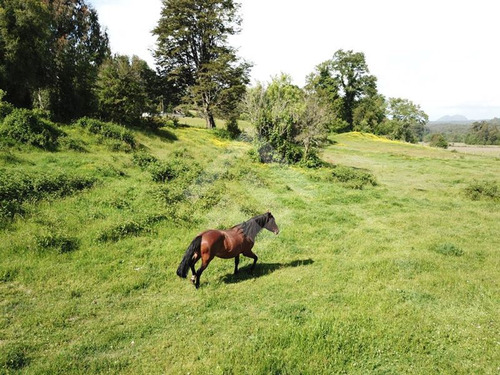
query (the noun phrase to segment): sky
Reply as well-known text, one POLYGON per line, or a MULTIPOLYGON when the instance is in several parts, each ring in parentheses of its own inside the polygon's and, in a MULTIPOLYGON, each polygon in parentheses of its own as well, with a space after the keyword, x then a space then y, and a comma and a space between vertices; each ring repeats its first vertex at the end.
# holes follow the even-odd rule
MULTIPOLYGON (((281 72, 289 74, 296 85, 303 86, 307 77, 318 64, 331 58, 336 51, 341 49, 364 53, 371 74, 378 78, 378 91, 386 97, 398 97, 408 99, 417 104, 434 120, 446 115, 462 115, 472 120, 500 117, 500 50, 498 24, 500 1, 496 0, 315 0, 300 1, 285 0, 239 0, 243 20, 241 33, 229 40, 238 50, 239 56, 253 63, 251 74, 252 83, 269 81, 281 72)), ((87 0, 98 12, 101 25, 107 28, 113 53, 137 55, 154 67, 152 51, 155 47, 155 38, 150 32, 158 23, 162 6, 161 0, 87 0)))

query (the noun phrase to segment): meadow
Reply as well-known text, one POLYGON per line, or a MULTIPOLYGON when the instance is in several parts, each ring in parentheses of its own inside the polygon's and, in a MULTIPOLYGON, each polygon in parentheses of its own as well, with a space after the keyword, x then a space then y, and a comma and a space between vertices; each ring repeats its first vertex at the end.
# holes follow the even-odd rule
POLYGON ((133 142, 106 138, 75 125, 64 127, 66 142, 52 152, 26 146, 8 146, 0 150, 0 177, 4 196, 13 191, 25 198, 5 200, 0 236, 0 373, 55 374, 121 373, 126 374, 433 374, 497 374, 500 370, 500 259, 499 158, 486 155, 472 155, 397 142, 361 133, 333 135, 320 157, 338 167, 314 169, 256 162, 252 142, 229 140, 212 131, 199 128, 195 119, 190 125, 152 131, 131 131, 133 142), (254 251, 260 258, 253 276, 247 273, 252 260, 241 258, 239 275, 233 275, 233 260, 215 259, 203 274, 200 290, 174 273, 190 241, 203 229, 230 227, 267 210, 271 210, 282 232, 277 236, 265 231, 258 235, 254 251))

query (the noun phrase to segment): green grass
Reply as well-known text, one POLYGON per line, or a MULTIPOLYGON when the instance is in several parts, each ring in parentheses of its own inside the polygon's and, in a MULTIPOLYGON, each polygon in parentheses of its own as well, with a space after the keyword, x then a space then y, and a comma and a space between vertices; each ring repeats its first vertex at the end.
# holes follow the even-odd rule
POLYGON ((473 199, 465 193, 471 184, 484 181, 498 184, 500 168, 496 158, 469 155, 389 141, 357 133, 333 136, 334 142, 321 155, 326 160, 342 166, 342 179, 332 178, 332 171, 255 163, 249 158, 250 143, 219 139, 209 130, 192 127, 134 134, 139 155, 111 146, 97 137, 70 126, 65 131, 86 152, 71 149, 52 152, 20 147, 0 151, 0 172, 58 171, 77 176, 93 176, 97 182, 90 188, 65 196, 50 196, 24 203, 24 210, 0 230, 0 372, 51 373, 198 374, 323 374, 342 373, 427 374, 434 373, 499 373, 500 311, 499 201, 493 199, 473 199), (241 273, 234 277, 232 260, 214 259, 202 277, 199 291, 174 273, 191 239, 203 229, 228 227, 270 209, 282 231, 277 237, 266 231, 258 236, 254 250, 260 258, 253 276, 246 273, 252 260, 241 259, 241 273), (154 182, 149 163, 175 163, 181 161, 186 171, 162 182, 154 182), (355 170, 354 177, 377 182, 362 185, 341 181, 355 170))

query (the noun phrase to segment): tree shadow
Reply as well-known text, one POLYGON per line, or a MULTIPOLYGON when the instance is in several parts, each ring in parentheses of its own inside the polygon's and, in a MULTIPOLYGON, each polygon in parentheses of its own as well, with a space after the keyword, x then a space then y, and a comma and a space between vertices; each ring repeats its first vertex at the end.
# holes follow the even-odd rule
POLYGON ((224 283, 229 284, 238 283, 243 281, 260 277, 270 274, 279 269, 292 268, 314 264, 314 260, 310 259, 299 260, 295 260, 288 263, 257 263, 255 270, 251 273, 249 272, 252 264, 240 268, 238 274, 229 273, 222 277, 221 279, 224 283))
POLYGON ((156 129, 154 130, 154 134, 161 138, 163 141, 172 142, 178 140, 178 138, 174 133, 163 127, 163 128, 156 129))

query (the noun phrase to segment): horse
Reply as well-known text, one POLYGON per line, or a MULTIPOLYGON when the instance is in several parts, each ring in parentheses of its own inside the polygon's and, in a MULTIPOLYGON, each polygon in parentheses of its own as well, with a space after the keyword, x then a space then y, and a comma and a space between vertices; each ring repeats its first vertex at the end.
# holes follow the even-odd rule
POLYGON ((256 266, 258 258, 252 251, 257 234, 263 229, 267 229, 276 235, 279 233, 279 229, 271 212, 266 213, 256 216, 227 230, 208 230, 201 233, 196 236, 188 247, 177 270, 177 275, 182 278, 186 278, 190 267, 192 272, 192 276, 191 280, 197 289, 199 288, 201 275, 215 256, 225 259, 235 258, 235 263, 234 274, 238 274, 239 254, 253 259, 253 263, 250 269, 251 274, 256 266), (195 272, 195 264, 199 259, 203 260, 201 266, 195 272))

